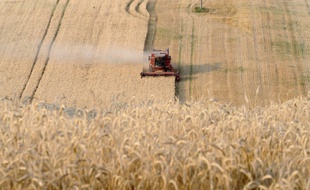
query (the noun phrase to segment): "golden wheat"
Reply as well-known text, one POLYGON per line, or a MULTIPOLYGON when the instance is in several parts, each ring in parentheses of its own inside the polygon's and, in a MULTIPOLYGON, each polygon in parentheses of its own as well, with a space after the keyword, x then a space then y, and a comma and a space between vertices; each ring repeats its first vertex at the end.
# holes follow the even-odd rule
POLYGON ((68 108, 63 105, 59 106, 38 101, 27 105, 3 99, 0 104, 0 173, 1 177, 0 184, 1 189, 71 189, 75 188, 84 189, 265 189, 310 189, 310 145, 309 136, 310 132, 309 97, 300 97, 280 105, 272 104, 268 107, 262 108, 234 107, 216 102, 187 102, 183 104, 171 101, 167 102, 161 102, 154 99, 143 102, 133 99, 127 103, 114 102, 108 110, 88 110, 68 108))

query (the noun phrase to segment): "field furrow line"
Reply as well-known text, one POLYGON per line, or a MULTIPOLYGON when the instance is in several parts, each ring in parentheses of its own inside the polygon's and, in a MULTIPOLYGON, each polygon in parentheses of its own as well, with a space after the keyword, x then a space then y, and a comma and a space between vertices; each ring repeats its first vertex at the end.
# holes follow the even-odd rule
MULTIPOLYGON (((294 1, 288 1, 289 9, 291 17, 292 22, 291 27, 292 34, 294 38, 292 46, 294 47, 294 56, 296 60, 297 64, 298 75, 299 81, 298 86, 300 86, 302 94, 305 95, 307 94, 309 86, 309 81, 307 81, 308 75, 307 70, 305 66, 308 65, 306 43, 307 45, 307 40, 305 40, 307 35, 307 30, 303 30, 304 25, 297 21, 301 20, 299 14, 299 4, 295 4, 294 1)), ((309 11, 310 11, 308 2, 306 1, 307 12, 310 16, 309 11)))
POLYGON ((288 6, 289 4, 290 3, 286 0, 283 0, 283 5, 285 12, 285 19, 286 27, 285 31, 287 36, 287 39, 289 39, 289 48, 291 52, 289 53, 292 54, 293 58, 292 58, 295 63, 294 67, 293 65, 294 71, 294 75, 295 85, 298 91, 298 94, 303 93, 301 94, 305 94, 304 88, 301 87, 301 81, 300 77, 302 74, 302 72, 300 68, 300 58, 299 51, 297 45, 298 43, 295 30, 294 29, 294 22, 292 16, 292 14, 288 6))
POLYGON ((188 37, 188 25, 188 21, 187 19, 188 15, 187 11, 188 7, 182 7, 183 4, 186 4, 182 1, 180 1, 177 5, 178 8, 177 11, 176 17, 179 17, 180 21, 179 26, 176 30, 179 36, 178 41, 178 49, 177 47, 178 53, 178 60, 177 64, 178 70, 180 73, 181 78, 181 82, 177 83, 176 84, 176 95, 181 102, 185 102, 188 96, 188 86, 189 70, 187 57, 188 51, 188 46, 187 45, 189 41, 187 37, 188 37))
MULTIPOLYGON (((291 21, 292 24, 291 29, 293 37, 294 37, 293 42, 294 51, 296 55, 297 60, 301 62, 301 59, 305 58, 304 49, 304 44, 301 44, 301 41, 303 41, 303 36, 302 32, 303 32, 298 25, 298 22, 295 20, 298 20, 298 18, 296 19, 294 15, 297 15, 296 11, 294 14, 293 10, 288 9, 290 13, 291 21)), ((289 1, 291 4, 290 8, 291 7, 296 8, 297 10, 297 6, 293 1, 289 1)), ((308 4, 307 6, 309 6, 308 4)))
MULTIPOLYGON (((258 36, 257 31, 259 27, 257 25, 256 20, 259 19, 254 17, 255 13, 254 8, 255 10, 255 5, 253 5, 257 3, 257 0, 255 0, 254 4, 253 1, 250 1, 250 6, 249 4, 252 13, 251 16, 252 21, 253 25, 252 26, 253 40, 254 56, 256 67, 257 74, 259 86, 262 86, 262 74, 259 57, 259 51, 258 49, 259 45, 257 37, 258 36)), ((262 98, 264 96, 264 92, 263 88, 260 90, 262 98)))
POLYGON ((57 1, 54 7, 53 8, 52 12, 47 25, 46 29, 40 42, 38 46, 35 58, 32 64, 31 69, 26 81, 23 86, 22 90, 19 96, 19 98, 20 100, 25 90, 27 85, 28 85, 30 78, 33 72, 35 66, 38 59, 39 54, 41 50, 42 45, 46 37, 50 27, 52 19, 54 15, 56 8, 58 5, 60 0, 57 0, 57 1))
POLYGON ((146 37, 144 45, 144 52, 151 51, 153 49, 154 39, 155 41, 156 25, 156 10, 155 8, 156 0, 149 0, 147 4, 147 11, 148 11, 150 16, 149 17, 148 28, 146 37))
MULTIPOLYGON (((235 59, 231 59, 230 61, 230 58, 228 54, 228 51, 232 49, 227 45, 229 45, 227 42, 229 37, 228 35, 230 34, 229 30, 229 26, 225 25, 225 30, 223 40, 223 46, 222 46, 224 49, 225 62, 227 63, 226 67, 228 68, 232 68, 235 64, 236 66, 235 59)), ((237 83, 236 85, 235 77, 232 74, 231 72, 225 72, 226 90, 227 95, 228 99, 228 100, 232 101, 234 100, 233 97, 232 93, 239 88, 236 87, 237 83)), ((217 43, 219 43, 218 41, 217 43)))
MULTIPOLYGON (((183 44, 182 39, 184 38, 179 38, 179 42, 177 43, 179 43, 178 50, 178 69, 181 73, 182 58, 182 50, 183 46, 182 42, 183 44)), ((182 18, 181 17, 180 30, 179 35, 182 36, 183 36, 184 29, 184 25, 183 27, 184 23, 182 22, 184 22, 182 18)))
POLYGON ((263 35, 267 37, 262 38, 264 39, 264 46, 265 50, 272 51, 271 42, 273 38, 272 36, 271 29, 271 23, 270 25, 272 14, 269 8, 270 7, 269 3, 266 2, 266 0, 263 0, 264 7, 266 7, 267 11, 265 15, 263 15, 267 18, 262 20, 263 31, 263 35), (263 29, 266 28, 266 30, 263 29))
POLYGON ((194 47, 195 43, 194 45, 194 39, 195 25, 194 18, 192 21, 191 41, 191 47, 190 62, 190 66, 189 81, 189 93, 191 97, 192 93, 192 84, 193 70, 193 66, 194 52, 195 48, 194 47))
POLYGON ((67 0, 63 8, 59 22, 54 36, 53 37, 53 38, 48 50, 48 55, 46 61, 45 61, 43 70, 36 86, 31 96, 31 97, 35 97, 34 96, 40 84, 42 78, 45 72, 46 68, 47 65, 49 61, 49 57, 53 46, 56 39, 58 35, 59 30, 60 30, 63 18, 67 9, 68 3, 69 5, 70 0, 67 0))
POLYGON ((190 50, 191 48, 190 55, 190 62, 189 79, 189 95, 192 96, 192 85, 193 69, 193 65, 194 53, 195 47, 194 49, 195 43, 195 20, 191 12, 192 9, 195 4, 190 4, 188 7, 188 14, 191 18, 191 22, 192 26, 190 40, 190 50))
POLYGON ((272 88, 276 88, 275 94, 276 92, 278 94, 280 92, 279 83, 279 62, 275 60, 272 46, 273 38, 271 27, 272 17, 273 15, 269 7, 270 7, 270 3, 265 0, 263 0, 263 4, 267 12, 264 14, 264 18, 262 20, 262 28, 264 43, 264 49, 267 55, 267 60, 265 60, 266 64, 267 66, 268 64, 268 69, 271 69, 273 66, 276 74, 276 76, 273 76, 267 75, 268 78, 267 81, 272 82, 274 82, 274 84, 272 87, 272 88))
MULTIPOLYGON (((183 44, 182 39, 184 38, 179 38, 178 55, 178 68, 177 68, 180 74, 181 73, 182 75, 182 52, 183 44)), ((180 98, 178 99, 181 99, 180 87, 180 83, 176 84, 176 96, 180 98)), ((184 25, 183 21, 184 22, 182 18, 181 17, 180 30, 179 35, 182 36, 183 36, 184 28, 183 23, 184 25)), ((182 94, 185 94, 185 92, 182 92, 182 94)))

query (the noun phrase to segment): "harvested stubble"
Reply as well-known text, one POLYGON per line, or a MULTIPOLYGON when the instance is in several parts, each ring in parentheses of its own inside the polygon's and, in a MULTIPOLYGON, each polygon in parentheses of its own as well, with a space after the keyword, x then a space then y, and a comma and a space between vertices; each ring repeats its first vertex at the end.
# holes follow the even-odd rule
POLYGON ((88 110, 80 110, 73 116, 67 115, 65 106, 61 106, 57 109, 46 109, 41 102, 36 102, 29 105, 23 105, 3 99, 0 104, 0 167, 1 177, 0 186, 4 189, 68 189, 76 188, 85 189, 243 189, 310 189, 310 124, 309 120, 310 96, 295 99, 279 105, 271 105, 267 108, 259 108, 251 109, 243 107, 239 108, 215 102, 202 103, 196 102, 187 102, 183 104, 176 102, 159 102, 152 100, 141 102, 133 100, 126 104, 112 104, 108 111, 103 111, 93 114, 88 110))

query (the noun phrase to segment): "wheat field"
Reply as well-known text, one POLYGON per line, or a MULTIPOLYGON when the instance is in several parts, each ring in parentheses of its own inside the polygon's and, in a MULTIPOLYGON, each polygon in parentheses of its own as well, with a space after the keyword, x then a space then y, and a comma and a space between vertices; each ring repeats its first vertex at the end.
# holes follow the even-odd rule
POLYGON ((199 6, 199 1, 195 0, 170 1, 166 0, 98 0, 1 0, 0 5, 0 97, 17 98, 22 99, 32 97, 52 103, 56 101, 67 106, 88 107, 106 107, 117 95, 129 99, 133 96, 142 100, 151 95, 168 97, 172 100, 175 94, 183 102, 193 99, 198 100, 202 97, 215 99, 239 105, 247 104, 245 96, 252 100, 251 104, 268 105, 269 100, 281 103, 301 95, 306 96, 310 88, 310 35, 309 31, 310 21, 310 0, 283 0, 277 1, 255 0, 203 0, 203 6, 209 11, 202 13, 195 12, 195 7, 199 6), (140 80, 139 75, 145 62, 140 59, 144 51, 152 49, 170 49, 173 64, 181 72, 181 81, 175 86, 163 87, 165 80, 140 80), (158 91, 151 89, 153 85, 155 89, 166 89, 158 91))
POLYGON ((236 107, 218 102, 211 101, 178 103, 178 101, 159 101, 154 98, 144 102, 133 99, 127 103, 115 102, 104 110, 95 110, 75 109, 55 104, 49 104, 39 101, 28 104, 23 104, 3 98, 0 102, 0 189, 306 189, 310 189, 310 114, 310 96, 294 99, 279 105, 272 103, 267 107, 236 107))
POLYGON ((310 189, 310 64, 310 5, 309 0, 282 0, 278 1, 254 0, 213 0, 203 1, 206 12, 199 13, 194 11, 200 2, 196 0, 42 0, 0 0, 0 167, 0 189, 181 189, 195 190, 240 189, 310 189), (181 73, 181 80, 177 85, 172 77, 140 78, 140 73, 145 63, 144 54, 153 48, 160 49, 170 48, 173 64, 181 73))

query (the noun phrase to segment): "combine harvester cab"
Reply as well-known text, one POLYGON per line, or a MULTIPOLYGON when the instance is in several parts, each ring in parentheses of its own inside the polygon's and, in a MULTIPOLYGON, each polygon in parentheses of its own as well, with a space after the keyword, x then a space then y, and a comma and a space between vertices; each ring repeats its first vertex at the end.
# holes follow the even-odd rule
POLYGON ((171 57, 169 54, 169 49, 168 49, 165 51, 160 50, 156 50, 154 49, 148 59, 149 59, 149 71, 144 71, 140 73, 141 77, 154 76, 152 77, 163 76, 173 76, 175 77, 175 81, 178 82, 180 81, 180 74, 177 72, 175 70, 172 66, 171 63, 171 57))

